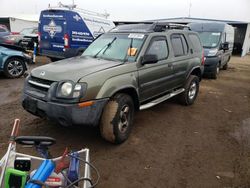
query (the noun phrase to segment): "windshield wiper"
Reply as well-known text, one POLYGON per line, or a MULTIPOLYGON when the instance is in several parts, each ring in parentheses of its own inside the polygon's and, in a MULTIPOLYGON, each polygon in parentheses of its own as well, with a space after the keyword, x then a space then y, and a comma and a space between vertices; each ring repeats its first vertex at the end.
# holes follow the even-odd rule
POLYGON ((131 50, 133 46, 133 38, 131 38, 130 45, 129 44, 130 54, 126 53, 125 58, 123 60, 124 64, 128 59, 128 56, 131 56, 131 50))
POLYGON ((93 57, 96 58, 99 55, 99 53, 103 51, 103 53, 102 54, 104 54, 108 48, 113 44, 113 42, 117 39, 117 37, 114 37, 114 39, 110 42, 107 44, 97 52, 93 57), (104 50, 104 51, 103 50, 104 50))

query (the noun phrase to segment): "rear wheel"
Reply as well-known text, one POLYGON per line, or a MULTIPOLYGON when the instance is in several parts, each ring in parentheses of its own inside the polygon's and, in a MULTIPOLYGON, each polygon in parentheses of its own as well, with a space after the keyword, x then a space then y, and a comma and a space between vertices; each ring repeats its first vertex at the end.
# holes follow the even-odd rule
POLYGON ((131 131, 132 126, 134 117, 134 104, 132 99, 129 95, 120 93, 120 94, 115 95, 108 103, 105 107, 102 116, 100 126, 100 131, 103 138, 108 141, 114 143, 119 144, 125 141, 128 137, 131 131))
POLYGON ((194 102, 198 94, 199 90, 199 79, 198 77, 194 75, 190 75, 190 76, 186 82, 185 86, 184 87, 185 91, 184 92, 180 94, 180 100, 183 105, 192 105, 194 102))
POLYGON ((22 59, 18 58, 12 58, 8 59, 5 63, 4 68, 4 72, 5 76, 7 76, 9 78, 16 78, 20 77, 24 74, 25 70, 25 64, 22 59))

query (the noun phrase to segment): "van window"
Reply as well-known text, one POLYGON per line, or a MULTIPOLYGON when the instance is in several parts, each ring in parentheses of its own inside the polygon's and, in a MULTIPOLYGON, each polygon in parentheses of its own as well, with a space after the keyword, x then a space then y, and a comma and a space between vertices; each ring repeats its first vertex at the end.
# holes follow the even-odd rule
POLYGON ((199 32, 200 38, 202 42, 203 47, 206 48, 214 48, 218 46, 221 36, 221 32, 209 32, 205 31, 203 32, 199 32))
POLYGON ((186 40, 183 35, 179 34, 173 34, 171 37, 171 42, 173 49, 175 57, 186 55, 188 52, 188 48, 186 40))
POLYGON ((153 55, 157 55, 157 59, 160 60, 166 59, 168 56, 168 49, 166 40, 163 38, 161 39, 157 39, 152 42, 146 53, 147 54, 153 55))
POLYGON ((189 37, 193 46, 194 53, 195 52, 201 52, 202 50, 202 48, 200 40, 197 35, 193 34, 189 34, 189 37))

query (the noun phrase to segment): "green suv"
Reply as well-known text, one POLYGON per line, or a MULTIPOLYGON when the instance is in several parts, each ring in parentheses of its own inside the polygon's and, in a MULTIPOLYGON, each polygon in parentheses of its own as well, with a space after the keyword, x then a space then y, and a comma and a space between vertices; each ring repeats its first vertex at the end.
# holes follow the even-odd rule
POLYGON ((181 102, 185 105, 189 105, 193 104, 197 96, 199 89, 199 85, 203 72, 203 56, 201 43, 197 33, 191 31, 185 26, 166 23, 145 23, 141 24, 121 25, 102 35, 95 40, 85 51, 82 56, 63 60, 49 64, 33 69, 31 73, 27 78, 25 82, 22 104, 25 110, 37 116, 46 117, 64 126, 79 125, 86 125, 99 126, 102 137, 108 141, 115 143, 121 143, 127 139, 132 127, 135 111, 149 108, 174 96, 178 95, 181 102))

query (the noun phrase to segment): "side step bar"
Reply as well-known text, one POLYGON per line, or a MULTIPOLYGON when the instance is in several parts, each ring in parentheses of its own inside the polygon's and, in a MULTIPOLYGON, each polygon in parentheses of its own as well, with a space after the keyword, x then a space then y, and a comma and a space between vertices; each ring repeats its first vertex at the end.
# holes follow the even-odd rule
POLYGON ((149 102, 149 103, 144 104, 140 106, 140 110, 144 110, 152 107, 164 101, 177 95, 185 91, 185 89, 183 88, 176 90, 171 93, 169 93, 161 97, 149 102))

